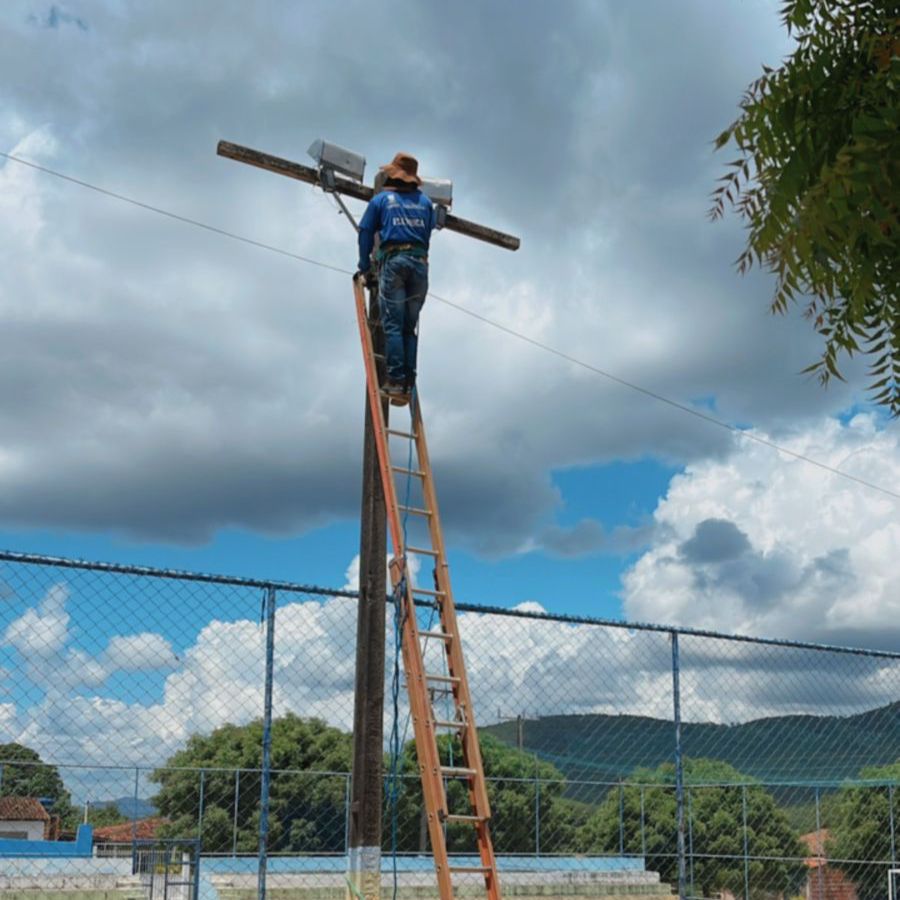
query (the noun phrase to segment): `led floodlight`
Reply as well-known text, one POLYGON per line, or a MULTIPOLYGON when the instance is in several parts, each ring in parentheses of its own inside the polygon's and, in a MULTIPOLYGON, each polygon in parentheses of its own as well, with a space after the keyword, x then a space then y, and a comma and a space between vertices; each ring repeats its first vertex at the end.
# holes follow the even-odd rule
POLYGON ((440 206, 449 207, 452 205, 452 194, 453 188, 452 181, 448 179, 423 178, 420 188, 423 193, 431 199, 433 203, 439 204, 440 206))
POLYGON ((313 158, 320 169, 340 173, 358 182, 362 182, 366 163, 365 157, 347 149, 317 138, 309 147, 308 154, 313 158))

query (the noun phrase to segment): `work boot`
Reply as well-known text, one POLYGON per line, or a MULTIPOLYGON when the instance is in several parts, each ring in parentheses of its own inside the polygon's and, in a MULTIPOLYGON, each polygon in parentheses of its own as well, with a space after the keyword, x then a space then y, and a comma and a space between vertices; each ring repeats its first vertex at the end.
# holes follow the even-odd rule
POLYGON ((405 390, 403 383, 388 381, 382 388, 382 394, 388 397, 392 405, 403 405, 408 402, 408 397, 406 397, 405 390))

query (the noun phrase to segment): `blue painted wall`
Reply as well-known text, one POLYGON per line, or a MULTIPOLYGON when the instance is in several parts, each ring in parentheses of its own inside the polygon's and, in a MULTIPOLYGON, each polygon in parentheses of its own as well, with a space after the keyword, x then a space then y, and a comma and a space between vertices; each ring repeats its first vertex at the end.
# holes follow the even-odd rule
POLYGON ((78 827, 75 842, 59 841, 0 839, 0 858, 29 858, 92 857, 93 834, 91 825, 83 824, 78 827))

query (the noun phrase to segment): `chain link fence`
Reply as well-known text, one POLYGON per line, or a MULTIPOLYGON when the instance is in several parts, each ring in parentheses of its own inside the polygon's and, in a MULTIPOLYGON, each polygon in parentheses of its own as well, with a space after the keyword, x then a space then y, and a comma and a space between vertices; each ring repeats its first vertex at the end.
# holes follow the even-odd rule
MULTIPOLYGON (((0 894, 82 884, 109 895, 162 888, 166 897, 256 896, 263 870, 271 893, 327 887, 342 895, 350 816, 356 601, 352 592, 0 553, 0 894), (84 822, 93 828, 84 847, 84 822)), ((900 654, 851 650, 548 615, 531 603, 509 611, 459 604, 459 616, 493 810, 492 831, 506 893, 549 896, 566 894, 864 900, 888 897, 897 863, 900 768, 900 654)), ((399 785, 386 784, 384 851, 391 867, 394 847, 409 885, 429 882, 427 836, 407 710, 401 693, 399 785)), ((475 850, 470 828, 456 822, 447 828, 450 852, 466 856, 475 850)), ((459 750, 442 738, 441 753, 449 763, 459 750)), ((389 735, 393 711, 387 702, 384 736, 389 735)))

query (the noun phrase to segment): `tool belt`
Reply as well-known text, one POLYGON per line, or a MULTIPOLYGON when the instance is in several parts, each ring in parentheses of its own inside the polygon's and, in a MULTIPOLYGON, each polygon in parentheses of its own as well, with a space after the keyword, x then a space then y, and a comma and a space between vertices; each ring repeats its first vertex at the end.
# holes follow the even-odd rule
POLYGON ((400 254, 407 254, 427 261, 427 250, 422 244, 410 242, 406 243, 396 242, 388 242, 380 246, 377 254, 379 261, 382 262, 391 257, 400 254))

